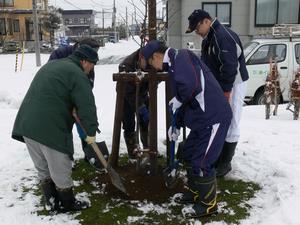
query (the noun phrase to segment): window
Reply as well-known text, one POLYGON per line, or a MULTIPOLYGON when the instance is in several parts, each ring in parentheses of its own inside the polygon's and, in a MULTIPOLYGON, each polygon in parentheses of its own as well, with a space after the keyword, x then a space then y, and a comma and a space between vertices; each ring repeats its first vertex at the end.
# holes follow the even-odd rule
POLYGON ((258 49, 256 51, 247 62, 248 65, 259 64, 264 64, 269 63, 270 59, 274 59, 278 62, 281 62, 285 60, 286 56, 286 45, 282 44, 272 44, 268 45, 264 45, 262 46, 258 49))
POLYGON ((6 35, 6 27, 5 18, 0 18, 0 35, 6 35))
POLYGON ((7 18, 8 26, 8 31, 9 35, 13 35, 13 21, 10 17, 8 20, 7 18))
POLYGON ((256 0, 255 5, 255 25, 258 26, 272 26, 275 24, 287 23, 291 24, 296 24, 300 22, 299 19, 299 1, 285 0, 256 0))
POLYGON ((79 18, 80 24, 84 24, 85 22, 84 18, 80 18, 80 20, 79 18))
POLYGON ((14 1, 12 0, 0 0, 0 6, 5 7, 9 7, 14 6, 14 1))
POLYGON ((13 20, 13 31, 16 32, 20 32, 19 20, 17 19, 15 20, 13 20))
POLYGON ((259 43, 257 42, 249 42, 243 47, 244 51, 244 55, 246 58, 259 43))
POLYGON ((78 24, 78 18, 76 18, 78 17, 74 18, 74 23, 77 24, 78 24))
POLYGON ((72 19, 65 19, 65 25, 72 24, 72 19))
POLYGON ((300 44, 296 44, 295 47, 295 53, 296 61, 299 65, 300 63, 300 44))
POLYGON ((231 26, 231 2, 217 2, 215 3, 211 2, 207 3, 203 2, 202 5, 202 9, 208 12, 212 18, 217 17, 220 22, 224 25, 231 26))

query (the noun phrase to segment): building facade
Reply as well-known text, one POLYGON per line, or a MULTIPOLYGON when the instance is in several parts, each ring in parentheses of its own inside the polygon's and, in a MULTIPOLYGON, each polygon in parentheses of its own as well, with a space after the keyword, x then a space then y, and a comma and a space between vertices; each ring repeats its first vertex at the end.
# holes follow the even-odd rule
POLYGON ((253 37, 270 31, 272 26, 276 24, 300 24, 300 0, 228 0, 224 1, 208 0, 168 0, 167 4, 168 20, 168 44, 173 47, 178 48, 186 48, 188 43, 194 43, 195 48, 200 48, 201 41, 200 38, 193 33, 189 34, 184 34, 188 26, 188 16, 196 9, 203 9, 209 12, 212 17, 217 17, 221 23, 229 27, 239 34, 241 40, 245 43, 253 37))
POLYGON ((97 13, 93 10, 63 10, 62 12, 63 22, 66 28, 66 35, 72 37, 86 36, 91 35, 91 31, 96 27, 95 22, 95 15, 97 13))
MULTIPOLYGON (((30 41, 34 40, 33 23, 32 16, 33 18, 32 9, 32 0, 0 0, 0 41, 12 40, 17 41, 30 41)), ((48 0, 36 0, 37 4, 38 16, 40 18, 47 13, 48 7, 48 0)), ((48 35, 42 31, 41 26, 40 27, 40 39, 42 40, 47 39, 48 35)))

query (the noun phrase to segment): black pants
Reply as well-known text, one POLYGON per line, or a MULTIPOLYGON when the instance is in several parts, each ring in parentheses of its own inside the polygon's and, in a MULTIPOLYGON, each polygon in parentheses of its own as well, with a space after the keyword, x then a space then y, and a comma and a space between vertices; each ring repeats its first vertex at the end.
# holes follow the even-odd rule
MULTIPOLYGON (((135 110, 136 112, 135 106, 135 102, 130 101, 128 100, 133 98, 126 98, 125 96, 124 101, 123 120, 123 125, 124 135, 126 136, 132 134, 135 130, 135 110)), ((140 117, 140 123, 141 129, 147 129, 148 125, 148 122, 144 122, 140 117)), ((144 99, 144 103, 148 109, 149 102, 149 99, 147 97, 144 99)))

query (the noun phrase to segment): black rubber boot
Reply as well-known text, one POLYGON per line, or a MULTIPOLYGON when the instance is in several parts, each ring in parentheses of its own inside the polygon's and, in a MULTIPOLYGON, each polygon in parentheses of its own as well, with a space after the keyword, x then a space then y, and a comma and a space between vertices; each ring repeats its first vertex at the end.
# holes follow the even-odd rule
POLYGON ((229 173, 232 169, 231 164, 232 159, 234 155, 237 144, 237 142, 232 143, 226 142, 225 142, 221 153, 217 161, 216 166, 216 176, 219 177, 223 177, 229 173))
POLYGON ((44 197, 45 206, 46 210, 51 211, 59 211, 59 202, 58 193, 56 189, 55 185, 51 178, 50 178, 43 180, 41 183, 42 192, 44 197))
POLYGON ((124 133, 124 137, 128 153, 129 160, 130 159, 135 159, 136 157, 134 153, 134 151, 136 147, 136 133, 134 132, 130 133, 129 135, 124 133))
POLYGON ((176 202, 180 204, 186 204, 195 203, 196 197, 197 195, 196 188, 194 184, 193 177, 194 175, 193 170, 191 166, 187 165, 186 168, 188 181, 187 179, 187 186, 188 190, 182 193, 183 195, 179 198, 175 199, 176 202))
POLYGON ((217 204, 216 197, 217 199, 216 186, 216 178, 217 177, 213 176, 211 177, 194 177, 192 178, 194 190, 192 191, 196 193, 196 194, 194 198, 195 202, 193 206, 193 208, 194 212, 192 213, 187 214, 186 217, 191 218, 197 218, 206 216, 217 213, 217 204))
POLYGON ((58 195, 60 200, 61 206, 61 212, 78 211, 85 209, 86 209, 90 206, 89 205, 87 202, 76 200, 73 193, 73 188, 68 188, 66 189, 58 189, 58 195))

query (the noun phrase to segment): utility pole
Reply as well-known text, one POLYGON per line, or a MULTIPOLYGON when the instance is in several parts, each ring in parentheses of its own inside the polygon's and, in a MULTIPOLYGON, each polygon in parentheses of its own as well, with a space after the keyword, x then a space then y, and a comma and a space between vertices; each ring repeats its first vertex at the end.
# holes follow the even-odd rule
POLYGON ((148 0, 148 5, 149 15, 148 22, 149 36, 149 40, 155 40, 156 38, 156 0, 148 0))
POLYGON ((32 0, 33 14, 33 25, 34 29, 35 43, 35 48, 36 62, 36 66, 41 66, 40 48, 39 37, 38 20, 37 13, 37 9, 36 0, 32 0))
POLYGON ((117 42, 116 29, 116 11, 115 0, 114 0, 113 5, 113 20, 114 34, 114 42, 116 43, 117 42))
POLYGON ((104 17, 105 19, 104 14, 105 16, 104 12, 105 14, 104 9, 102 9, 102 33, 104 36, 104 17))
POLYGON ((128 32, 129 34, 128 29, 128 19, 127 6, 126 9, 126 26, 125 24, 126 28, 126 40, 128 40, 128 35, 129 37, 128 32))

